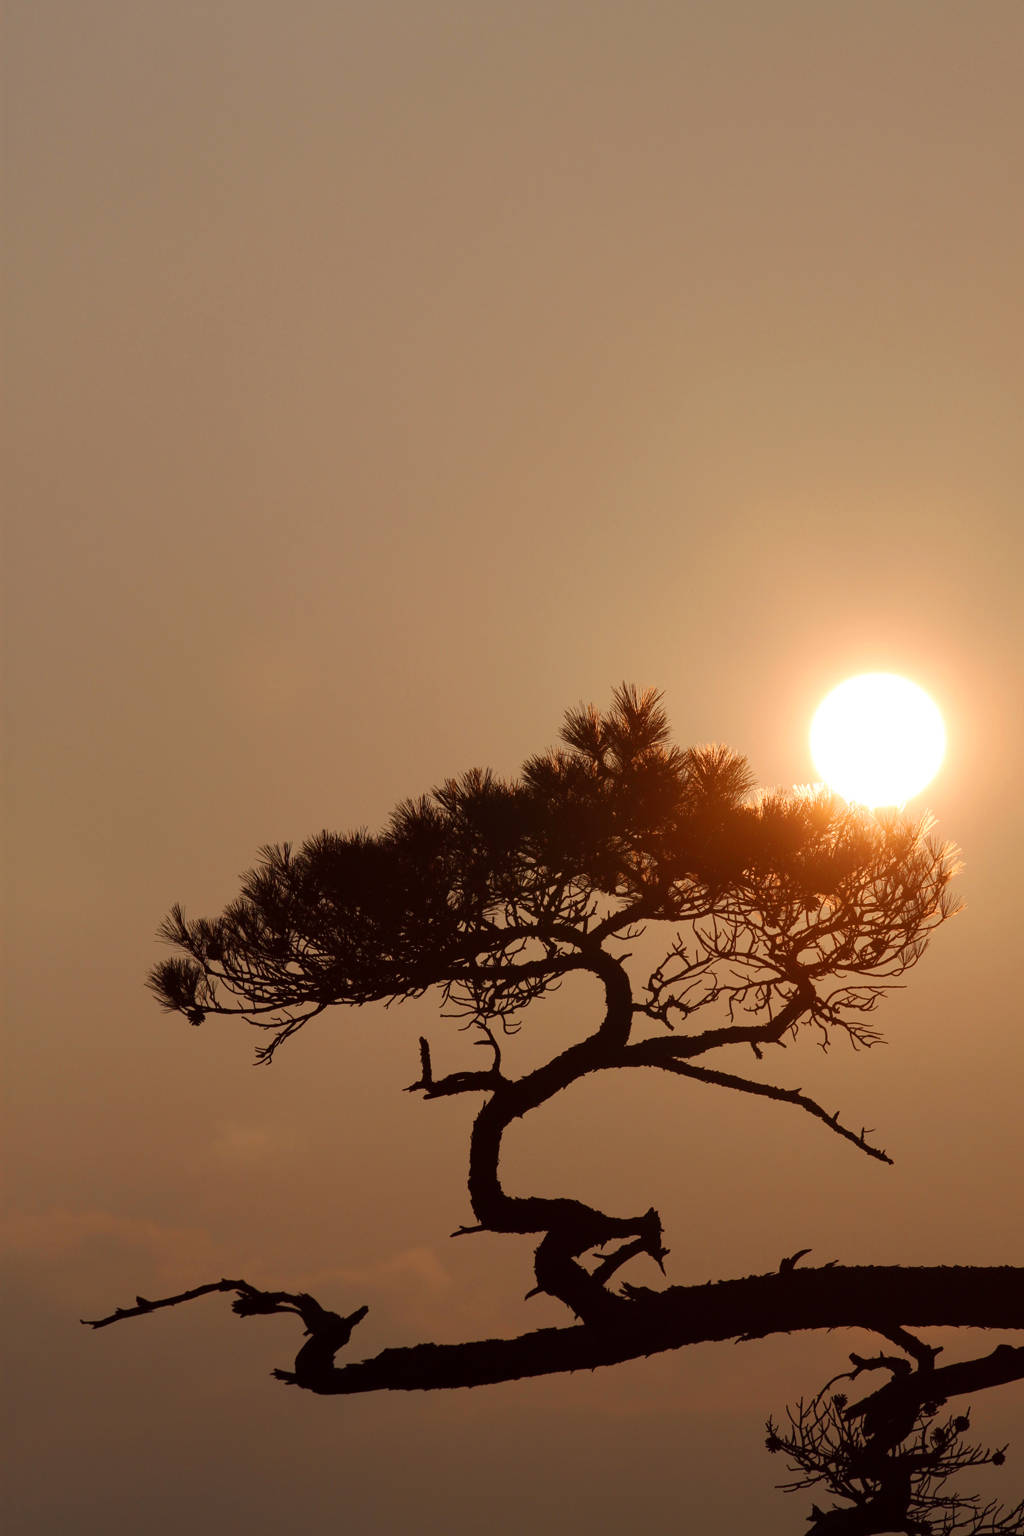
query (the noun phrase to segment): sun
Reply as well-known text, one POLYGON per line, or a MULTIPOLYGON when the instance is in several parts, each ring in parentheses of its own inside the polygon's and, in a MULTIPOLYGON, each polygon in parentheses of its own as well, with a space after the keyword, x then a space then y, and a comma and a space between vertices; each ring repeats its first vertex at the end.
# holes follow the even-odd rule
POLYGON ((810 751, 818 773, 828 786, 846 799, 869 807, 900 806, 921 791, 937 772, 944 756, 946 737, 942 717, 935 703, 919 686, 899 675, 869 672, 849 679, 835 688, 819 706, 810 727, 810 751))

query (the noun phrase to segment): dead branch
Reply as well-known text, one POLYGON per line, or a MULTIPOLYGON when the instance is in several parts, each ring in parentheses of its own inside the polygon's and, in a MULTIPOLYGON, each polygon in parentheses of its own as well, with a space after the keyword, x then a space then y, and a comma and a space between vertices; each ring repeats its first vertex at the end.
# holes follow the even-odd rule
MULTIPOLYGON (((349 1394, 382 1390, 424 1390, 482 1385, 620 1363, 697 1343, 814 1329, 857 1327, 880 1333, 912 1325, 1024 1329, 1024 1269, 1008 1267, 834 1267, 766 1274, 657 1292, 632 1287, 606 1323, 543 1329, 515 1338, 481 1340, 453 1345, 426 1344, 385 1350, 371 1359, 336 1368, 326 1363, 326 1346, 308 1369, 281 1377, 320 1394, 349 1394)), ((147 1301, 88 1324, 94 1328, 214 1291, 237 1290, 236 1311, 297 1311, 311 1334, 341 1346, 364 1311, 344 1320, 302 1295, 259 1291, 246 1282, 220 1281, 156 1303, 147 1301), (248 1296, 267 1305, 244 1305, 248 1296)), ((984 1361, 913 1374, 908 1390, 929 1401, 1024 1377, 1024 1349, 1000 1348, 984 1361)), ((883 1395, 903 1389, 903 1381, 891 1383, 855 1407, 858 1412, 883 1395)))
POLYGON ((272 1373, 277 1379, 315 1391, 322 1390, 319 1384, 332 1368, 336 1352, 348 1342, 353 1329, 368 1313, 365 1305, 346 1317, 325 1309, 308 1293, 271 1292, 260 1289, 243 1280, 222 1279, 172 1296, 154 1301, 138 1296, 134 1307, 117 1309, 105 1318, 92 1320, 82 1319, 84 1325, 99 1329, 126 1318, 143 1315, 165 1307, 171 1307, 213 1292, 237 1292, 231 1309, 239 1316, 267 1315, 277 1313, 292 1313, 300 1317, 305 1327, 307 1342, 299 1349, 292 1372, 276 1370, 272 1373))
POLYGON ((636 1064, 651 1064, 667 1071, 738 1091, 796 1105, 825 1124, 837 1135, 851 1142, 869 1156, 892 1166, 893 1161, 884 1150, 875 1147, 866 1140, 868 1132, 863 1128, 859 1134, 841 1125, 837 1111, 831 1116, 814 1100, 797 1089, 787 1089, 708 1068, 698 1067, 689 1062, 674 1060, 666 1054, 663 1060, 648 1061, 643 1052, 643 1045, 652 1044, 660 1046, 675 1043, 659 1041, 629 1047, 624 1054, 628 1063, 635 1054, 636 1064))
MULTIPOLYGON (((162 1308, 174 1306, 212 1292, 223 1292, 256 1293, 256 1289, 243 1280, 221 1279, 172 1296, 153 1301, 137 1295, 135 1307, 116 1309, 111 1315, 98 1319, 81 1319, 82 1324, 95 1329, 99 1329, 126 1318, 142 1315, 162 1308)), ((266 1295, 279 1295, 283 1297, 285 1293, 258 1293, 266 1295)))

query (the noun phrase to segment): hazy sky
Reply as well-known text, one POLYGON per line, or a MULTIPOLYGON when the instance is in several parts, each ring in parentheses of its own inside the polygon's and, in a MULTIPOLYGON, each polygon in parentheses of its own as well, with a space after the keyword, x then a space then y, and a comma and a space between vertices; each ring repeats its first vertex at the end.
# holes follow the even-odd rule
MULTIPOLYGON (((663 1214, 675 1282, 762 1271, 803 1245, 820 1261, 1024 1263, 1019 974, 1022 509, 1024 10, 1018 0, 674 0, 292 0, 8 0, 6 10, 5 365, 9 430, 5 620, 9 834, 7 1251, 12 1531, 38 1536, 192 1532, 547 1533, 801 1529, 805 1507, 771 1490, 780 1468, 762 1452, 762 1420, 839 1369, 863 1334, 709 1346, 592 1375, 455 1394, 319 1400, 268 1379, 297 1347, 289 1320, 236 1322, 221 1298, 93 1335, 76 1318, 229 1274, 370 1310, 358 1347, 521 1331, 562 1311, 530 1301, 529 1240, 446 1237, 467 1215, 465 1144, 472 1104, 407 1096, 421 1030, 454 1065, 466 1047, 431 1004, 324 1017, 258 1072, 247 1033, 163 1016, 142 987, 170 902, 216 912, 265 842, 384 821, 394 802, 476 762, 507 772, 554 739, 564 709, 627 679, 664 688, 679 742, 726 740, 768 784, 808 780, 807 723, 823 692, 851 672, 894 669, 928 687, 947 717, 950 756, 926 799, 965 855, 965 910, 882 1014, 891 1044, 867 1055, 797 1046, 775 1071, 871 1127, 898 1162, 885 1170, 804 1117, 675 1081, 590 1084, 538 1114, 508 1146, 508 1183, 663 1214)), ((974 1416, 991 1438, 1017 1439, 1004 1490, 1024 1487, 1024 1387, 989 1392, 974 1416)), ((543 1027, 568 1028, 595 1003, 583 987, 543 1027)))

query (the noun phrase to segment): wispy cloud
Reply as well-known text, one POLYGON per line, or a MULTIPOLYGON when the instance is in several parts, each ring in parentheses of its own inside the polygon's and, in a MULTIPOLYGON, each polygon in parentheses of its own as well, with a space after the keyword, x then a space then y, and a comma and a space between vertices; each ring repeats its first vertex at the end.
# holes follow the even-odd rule
POLYGON ((135 1219, 97 1208, 82 1209, 52 1208, 32 1211, 14 1209, 0 1215, 0 1260, 8 1273, 17 1272, 36 1289, 86 1305, 92 1295, 109 1292, 112 1286, 172 1289, 217 1266, 217 1255, 210 1235, 205 1229, 135 1219))

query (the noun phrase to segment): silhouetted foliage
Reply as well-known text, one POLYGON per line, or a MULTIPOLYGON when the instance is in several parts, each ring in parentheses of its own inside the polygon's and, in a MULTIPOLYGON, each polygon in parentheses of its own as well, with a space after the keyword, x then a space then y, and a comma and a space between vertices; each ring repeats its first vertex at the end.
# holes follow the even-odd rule
POLYGON ((444 1013, 487 1047, 488 1064, 435 1077, 428 1040, 420 1040, 420 1075, 410 1089, 430 1098, 466 1093, 483 1096, 470 1140, 468 1187, 477 1231, 537 1234, 534 1287, 564 1302, 578 1322, 513 1339, 385 1351, 372 1360, 338 1367, 333 1359, 366 1308, 342 1319, 311 1299, 225 1280, 112 1314, 94 1327, 214 1290, 235 1291, 235 1311, 292 1311, 302 1318, 310 1339, 283 1380, 322 1394, 471 1385, 624 1360, 703 1339, 749 1337, 797 1328, 864 1326, 897 1343, 907 1356, 857 1364, 930 1381, 930 1391, 907 1389, 892 1420, 854 1414, 829 1387, 792 1415, 786 1436, 770 1425, 769 1448, 788 1452, 802 1488, 820 1482, 847 1504, 810 1518, 819 1532, 1021 1531, 1021 1510, 1002 1517, 944 1496, 944 1478, 979 1461, 962 1446, 960 1418, 935 1422, 944 1397, 1024 1375, 1024 1350, 970 1362, 964 1387, 904 1325, 1024 1326, 1024 1288, 1017 1270, 796 1268, 806 1249, 781 1261, 777 1271, 707 1286, 651 1290, 621 1281, 620 1270, 641 1254, 662 1266, 667 1253, 657 1211, 614 1216, 573 1198, 510 1195, 498 1175, 505 1128, 589 1073, 643 1067, 794 1105, 878 1160, 886 1154, 806 1094, 697 1060, 732 1047, 762 1060, 763 1048, 811 1030, 825 1047, 838 1031, 859 1047, 880 1039, 874 1013, 885 990, 920 959, 931 933, 952 914, 956 851, 932 838, 929 820, 860 810, 820 789, 755 793, 746 761, 721 747, 675 748, 658 694, 622 686, 606 714, 584 707, 567 713, 559 748, 531 758, 512 782, 477 769, 399 807, 380 835, 320 833, 300 847, 270 846, 220 918, 191 920, 176 906, 161 931, 180 953, 156 967, 150 982, 163 1006, 200 1025, 210 1015, 238 1015, 268 1035, 257 1056, 268 1063, 284 1042, 331 1005, 397 1001, 437 989, 444 1013), (575 973, 589 973, 602 985, 603 1010, 576 1042, 519 1077, 507 1071, 502 1046, 533 1002, 575 973), (623 946, 656 925, 668 925, 659 957, 646 976, 634 977, 623 946))
POLYGON ((851 1405, 845 1392, 835 1390, 837 1381, 854 1380, 863 1370, 886 1369, 897 1379, 912 1369, 904 1358, 880 1356, 869 1360, 852 1354, 853 1370, 833 1379, 809 1401, 787 1411, 788 1425, 784 1431, 769 1418, 765 1443, 769 1453, 785 1452, 793 1478, 780 1485, 786 1492, 822 1487, 846 1501, 825 1511, 812 1504, 809 1536, 869 1536, 889 1532, 907 1532, 917 1536, 1012 1536, 1023 1528, 1024 1500, 1011 1509, 950 1486, 951 1479, 966 1469, 1004 1464, 1006 1447, 992 1448, 969 1444, 965 1437, 970 1428, 970 1414, 940 1414, 941 1399, 913 1403, 896 1412, 870 1413, 870 1399, 851 1405))

